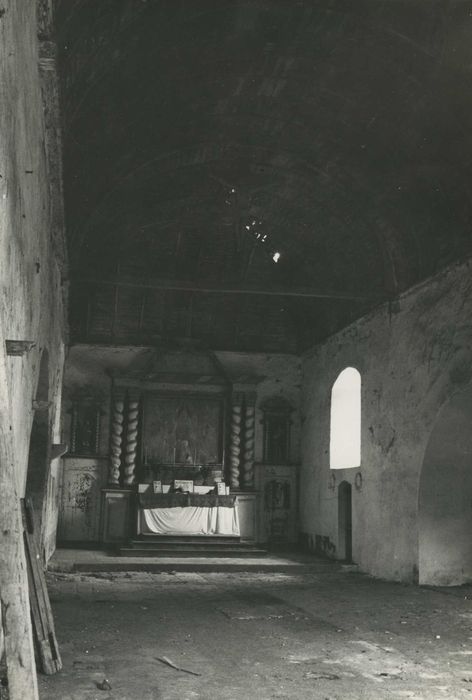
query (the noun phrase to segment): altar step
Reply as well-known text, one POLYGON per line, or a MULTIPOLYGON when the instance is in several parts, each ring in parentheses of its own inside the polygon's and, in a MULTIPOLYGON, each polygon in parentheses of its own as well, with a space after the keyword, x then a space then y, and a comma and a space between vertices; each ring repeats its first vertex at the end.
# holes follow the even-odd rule
POLYGON ((231 535, 169 535, 143 534, 130 541, 130 545, 147 546, 153 546, 156 544, 178 544, 182 543, 195 544, 199 544, 211 546, 232 545, 241 544, 241 540, 239 536, 231 535))
POLYGON ((319 558, 313 555, 296 552, 276 554, 272 552, 262 557, 227 557, 203 556, 185 557, 147 556, 143 557, 131 556, 117 556, 102 550, 66 549, 57 549, 48 564, 48 570, 53 573, 76 573, 82 575, 95 575, 107 577, 123 574, 129 575, 131 572, 159 574, 180 574, 197 573, 204 574, 227 573, 236 574, 240 573, 265 574, 299 574, 303 573, 320 574, 345 570, 338 562, 319 558))
POLYGON ((232 557, 236 558, 257 557, 265 556, 268 552, 254 547, 242 547, 238 549, 228 548, 178 548, 170 547, 148 548, 127 548, 123 547, 118 550, 119 555, 125 557, 177 557, 175 558, 184 557, 223 558, 232 557))
POLYGON ((250 544, 241 542, 239 537, 214 536, 167 536, 163 535, 150 538, 133 540, 128 545, 119 548, 118 555, 126 557, 214 557, 220 558, 233 557, 265 557, 267 551, 250 544))

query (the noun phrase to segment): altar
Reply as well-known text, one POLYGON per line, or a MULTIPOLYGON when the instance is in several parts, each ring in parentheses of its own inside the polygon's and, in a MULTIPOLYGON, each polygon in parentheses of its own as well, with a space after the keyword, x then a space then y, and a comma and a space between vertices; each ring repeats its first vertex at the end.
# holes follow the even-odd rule
MULTIPOLYGON (((257 384, 262 378, 254 374, 243 374, 240 381, 230 380, 213 353, 199 348, 173 349, 162 348, 154 351, 141 362, 108 372, 111 378, 108 483, 102 488, 100 529, 102 544, 109 545, 138 537, 167 536, 222 536, 240 538, 245 541, 256 541, 259 497, 255 487, 255 449, 257 384), (188 495, 165 493, 178 490, 178 483, 187 485, 188 495)), ((74 425, 81 425, 75 417, 74 425)))
POLYGON ((277 390, 277 395, 268 395, 266 386, 259 396, 259 383, 266 381, 251 367, 224 367, 211 351, 186 346, 173 348, 159 347, 144 349, 129 359, 126 352, 116 361, 116 350, 110 350, 105 362, 95 366, 88 359, 84 366, 94 369, 84 386, 71 385, 65 409, 70 419, 64 423, 70 451, 65 460, 62 476, 62 501, 59 533, 62 541, 99 542, 105 547, 115 547, 139 537, 148 540, 165 536, 239 537, 243 543, 296 540, 296 470, 290 463, 290 435, 293 407, 277 390), (169 503, 162 495, 180 489, 190 492, 191 499, 169 503), (200 497, 216 490, 221 493, 218 502, 202 502, 200 497), (94 387, 106 365, 107 391, 102 380, 99 390, 94 387), (143 502, 143 491, 158 498, 155 502, 143 502), (224 494, 229 494, 229 500, 221 500, 224 494), (257 452, 262 462, 254 460, 257 452))
POLYGON ((140 490, 138 497, 137 520, 137 535, 171 535, 188 536, 201 535, 205 536, 222 535, 239 537, 240 533, 237 500, 236 496, 227 496, 210 493, 154 493, 149 488, 140 490))

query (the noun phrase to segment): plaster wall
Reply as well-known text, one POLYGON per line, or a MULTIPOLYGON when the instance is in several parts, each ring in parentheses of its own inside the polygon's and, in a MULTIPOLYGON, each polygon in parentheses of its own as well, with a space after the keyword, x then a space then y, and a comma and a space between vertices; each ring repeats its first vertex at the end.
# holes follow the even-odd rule
MULTIPOLYGON (((62 207, 60 200, 53 206, 46 138, 45 97, 42 87, 36 6, 35 2, 16 2, 8 0, 2 4, 0 19, 0 282, 0 352, 5 353, 5 339, 34 341, 34 347, 22 357, 7 356, 9 383, 3 390, 9 393, 18 492, 21 496, 25 492, 30 434, 33 418, 32 402, 36 395, 41 355, 45 348, 49 351, 49 443, 60 442, 60 402, 64 354, 65 316, 61 266, 58 261, 53 240, 52 211, 62 207)), ((59 460, 54 460, 47 468, 47 482, 42 537, 47 557, 53 552, 57 517, 58 478, 59 460)))
POLYGON ((343 330, 303 357, 301 501, 300 508, 301 529, 314 547, 317 536, 326 538, 332 555, 337 556, 338 534, 337 487, 344 479, 352 484, 353 559, 367 573, 393 580, 414 581, 418 580, 418 499, 420 475, 425 451, 436 418, 443 402, 470 383, 472 371, 472 282, 470 262, 452 267, 402 296, 396 309, 386 305, 343 330), (338 374, 347 366, 357 367, 362 376, 362 456, 360 469, 329 470, 330 399, 331 388, 338 374))
POLYGON ((472 580, 472 510, 471 506, 472 486, 472 384, 465 389, 457 392, 443 406, 435 422, 426 450, 421 474, 419 496, 419 583, 433 582, 444 585, 456 585, 472 580))
MULTIPOLYGON (((292 418, 291 461, 296 464, 299 460, 300 430, 299 410, 300 394, 301 364, 299 358, 293 355, 222 352, 216 352, 216 357, 229 377, 241 381, 248 376, 260 376, 261 380, 257 387, 255 452, 256 461, 262 460, 262 413, 258 407, 264 398, 270 396, 284 396, 294 407, 292 418)), ((70 418, 67 412, 70 404, 70 397, 78 388, 89 387, 103 394, 104 399, 101 426, 100 453, 107 456, 109 448, 110 404, 111 380, 108 373, 111 370, 123 370, 138 361, 145 361, 146 356, 152 358, 154 350, 148 347, 117 347, 81 344, 72 346, 68 355, 65 372, 64 389, 63 438, 68 441, 70 426, 70 418)))

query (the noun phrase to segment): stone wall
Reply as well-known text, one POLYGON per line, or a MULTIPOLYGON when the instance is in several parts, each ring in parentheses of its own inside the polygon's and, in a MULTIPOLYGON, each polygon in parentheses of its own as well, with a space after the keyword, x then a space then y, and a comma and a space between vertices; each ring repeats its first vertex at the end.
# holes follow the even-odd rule
MULTIPOLYGON (((47 351, 48 399, 50 403, 47 422, 49 443, 60 442, 60 405, 65 329, 65 295, 62 281, 64 272, 64 231, 58 229, 62 207, 60 180, 51 173, 51 150, 58 134, 58 115, 49 101, 53 84, 54 58, 49 59, 47 80, 41 64, 42 41, 38 40, 38 21, 35 2, 15 2, 6 0, 0 11, 0 83, 2 87, 0 106, 0 319, 1 336, 0 352, 5 353, 5 339, 34 341, 34 347, 22 357, 6 357, 9 381, 7 388, 11 409, 10 419, 13 432, 15 465, 19 495, 25 494, 30 436, 34 415, 33 400, 36 396, 42 352, 47 351)), ((59 459, 45 465, 45 494, 42 535, 46 558, 53 552, 56 531, 59 459)))
MULTIPOLYGON (((365 572, 392 580, 413 581, 418 580, 418 506, 420 477, 425 453, 436 417, 447 400, 470 383, 472 372, 472 280, 469 262, 452 267, 402 296, 398 304, 384 306, 330 338, 303 358, 301 510, 301 529, 311 546, 322 543, 325 550, 333 556, 339 555, 338 510, 338 486, 344 479, 352 485, 353 558, 365 572), (330 397, 331 388, 338 374, 348 365, 357 368, 362 376, 362 462, 360 470, 329 470, 330 397)), ((428 582, 440 580, 433 575, 428 582)))

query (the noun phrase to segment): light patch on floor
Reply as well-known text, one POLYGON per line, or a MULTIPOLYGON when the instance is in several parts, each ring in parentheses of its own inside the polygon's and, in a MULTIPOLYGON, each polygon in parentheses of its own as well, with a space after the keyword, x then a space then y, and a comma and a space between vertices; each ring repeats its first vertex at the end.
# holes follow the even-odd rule
POLYGON ((472 698, 472 670, 463 668, 469 656, 470 621, 461 615, 472 610, 472 601, 439 591, 378 582, 355 573, 346 574, 328 567, 325 574, 272 574, 132 573, 48 576, 64 670, 55 677, 40 677, 41 700, 194 700, 247 700, 254 697, 258 700, 378 700, 397 698, 428 700, 472 698), (113 690, 100 692, 96 685, 106 677, 113 690), (177 669, 158 661, 167 657, 177 669))

